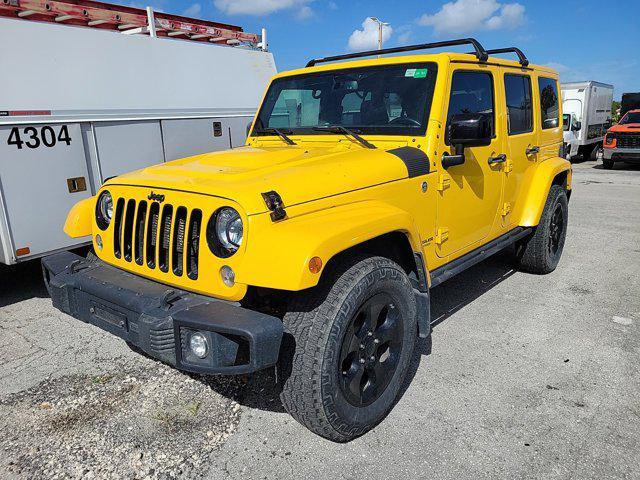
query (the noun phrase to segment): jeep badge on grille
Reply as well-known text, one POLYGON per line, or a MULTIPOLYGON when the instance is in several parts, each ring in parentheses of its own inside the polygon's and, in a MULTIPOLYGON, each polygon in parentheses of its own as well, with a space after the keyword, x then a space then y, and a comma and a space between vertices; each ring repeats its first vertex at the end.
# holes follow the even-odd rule
POLYGON ((148 200, 152 201, 156 201, 160 203, 162 203, 165 199, 165 195, 163 194, 157 194, 152 191, 149 195, 148 198, 148 200))

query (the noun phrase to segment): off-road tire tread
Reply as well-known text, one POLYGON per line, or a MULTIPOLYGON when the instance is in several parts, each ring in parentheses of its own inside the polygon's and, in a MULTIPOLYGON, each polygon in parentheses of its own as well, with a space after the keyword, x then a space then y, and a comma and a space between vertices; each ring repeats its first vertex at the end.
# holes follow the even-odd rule
POLYGON ((518 267, 522 270, 530 273, 539 274, 546 274, 552 272, 556 267, 556 265, 549 265, 547 253, 549 232, 549 218, 553 213, 554 207, 558 201, 563 202, 565 206, 565 211, 568 212, 568 202, 565 188, 560 185, 552 185, 549 192, 539 223, 534 232, 531 236, 520 242, 519 249, 521 250, 518 254, 518 267))
POLYGON ((328 416, 322 400, 322 384, 321 371, 326 347, 333 323, 327 319, 332 318, 339 307, 345 300, 354 285, 360 285, 361 280, 378 269, 387 269, 388 273, 402 279, 410 290, 411 285, 405 273, 399 265, 385 257, 368 257, 364 255, 356 255, 348 260, 334 264, 331 269, 323 273, 323 279, 316 288, 302 292, 294 297, 284 318, 285 333, 293 336, 298 346, 292 356, 282 355, 280 369, 290 371, 289 377, 284 382, 281 394, 281 400, 286 410, 298 421, 316 434, 336 442, 346 442, 367 432, 371 427, 367 426, 347 431, 342 430, 333 423, 328 416))

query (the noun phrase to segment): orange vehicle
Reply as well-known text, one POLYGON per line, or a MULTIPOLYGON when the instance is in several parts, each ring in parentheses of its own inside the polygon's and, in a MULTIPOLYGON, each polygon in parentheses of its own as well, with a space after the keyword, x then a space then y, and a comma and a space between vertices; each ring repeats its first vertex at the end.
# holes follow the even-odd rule
POLYGON ((618 161, 640 163, 640 108, 627 111, 617 124, 610 127, 605 136, 604 143, 604 148, 603 165, 605 169, 612 169, 615 162, 618 161))

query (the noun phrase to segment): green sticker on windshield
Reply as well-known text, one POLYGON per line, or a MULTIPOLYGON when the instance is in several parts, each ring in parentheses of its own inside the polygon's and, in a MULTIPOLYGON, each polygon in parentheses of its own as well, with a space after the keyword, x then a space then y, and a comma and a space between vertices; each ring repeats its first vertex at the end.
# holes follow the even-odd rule
POLYGON ((427 69, 425 68, 423 69, 416 69, 413 75, 413 78, 426 78, 427 74, 427 69))

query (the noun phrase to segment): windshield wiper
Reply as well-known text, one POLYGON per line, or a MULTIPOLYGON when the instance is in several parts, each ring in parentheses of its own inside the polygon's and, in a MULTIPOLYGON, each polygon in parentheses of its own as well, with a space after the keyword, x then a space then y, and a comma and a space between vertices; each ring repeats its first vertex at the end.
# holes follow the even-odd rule
POLYGON ((313 130, 318 131, 324 131, 334 133, 341 133, 350 136, 356 140, 360 143, 365 147, 371 149, 375 149, 377 147, 363 138, 354 131, 346 128, 346 127, 338 125, 332 125, 328 126, 319 126, 313 127, 313 130))
MULTIPOLYGON (((276 128, 268 127, 270 128, 264 128, 258 129, 257 128, 256 133, 260 134, 263 133, 272 133, 278 135, 284 141, 289 145, 297 145, 296 143, 281 130, 276 128)), ((291 133, 289 130, 287 133, 291 133)))

